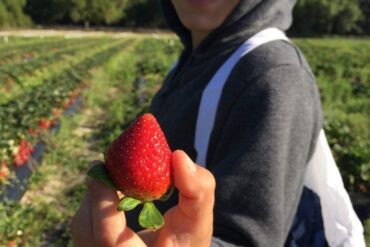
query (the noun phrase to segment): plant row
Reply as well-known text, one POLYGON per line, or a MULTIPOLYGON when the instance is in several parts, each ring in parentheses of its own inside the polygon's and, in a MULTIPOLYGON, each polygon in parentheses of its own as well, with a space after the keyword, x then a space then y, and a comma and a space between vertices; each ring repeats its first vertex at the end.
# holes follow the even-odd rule
MULTIPOLYGON (((85 47, 89 45, 96 44, 97 40, 93 39, 88 40, 75 40, 74 42, 62 43, 57 46, 53 47, 47 47, 49 43, 38 45, 39 50, 33 50, 32 52, 28 52, 22 55, 20 60, 7 61, 0 65, 0 71, 10 72, 12 68, 16 70, 15 74, 22 72, 27 69, 22 69, 28 64, 36 65, 33 64, 46 65, 42 63, 48 61, 49 63, 54 56, 55 60, 59 60, 63 55, 69 51, 76 51, 85 47)), ((3 61, 6 59, 0 57, 3 61)))
POLYGON ((89 70, 101 64, 118 51, 124 48, 125 43, 121 41, 116 42, 102 50, 92 54, 70 68, 61 71, 52 78, 43 82, 35 87, 26 88, 18 98, 11 100, 4 104, 0 105, 0 131, 1 135, 0 140, 0 163, 1 169, 0 176, 4 177, 8 175, 12 165, 19 166, 23 165, 27 162, 40 135, 55 124, 55 122, 65 109, 74 103, 84 86, 84 81, 88 79, 89 75, 89 70))
MULTIPOLYGON (((42 39, 41 37, 21 37, 8 35, 4 35, 0 37, 0 51, 4 48, 6 47, 7 48, 15 47, 21 45, 27 44, 31 44, 38 41, 42 39)), ((49 38, 50 40, 53 38, 49 38)))
POLYGON ((70 67, 94 53, 99 51, 112 44, 111 40, 104 39, 81 40, 79 43, 67 46, 63 49, 59 47, 57 51, 49 51, 45 50, 42 54, 35 58, 20 62, 14 64, 10 63, 6 65, 0 66, 0 82, 2 86, 0 89, 0 105, 8 101, 8 100, 16 97, 25 90, 28 86, 35 86, 52 77, 57 74, 62 70, 66 69, 66 67, 70 67))
POLYGON ((46 52, 49 50, 62 47, 71 44, 79 43, 81 41, 77 39, 71 40, 73 39, 55 38, 47 38, 43 39, 33 40, 32 42, 18 43, 12 43, 9 45, 4 45, 4 47, 0 47, 0 55, 1 59, 0 64, 7 64, 10 62, 26 59, 30 56, 37 55, 35 54, 46 52))

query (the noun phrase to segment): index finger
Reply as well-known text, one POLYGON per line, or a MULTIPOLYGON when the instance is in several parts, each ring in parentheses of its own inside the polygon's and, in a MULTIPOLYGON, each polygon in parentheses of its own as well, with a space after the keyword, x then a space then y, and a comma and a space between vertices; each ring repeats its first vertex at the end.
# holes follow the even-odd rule
POLYGON ((130 229, 126 225, 126 221, 124 213, 117 211, 119 199, 117 192, 101 183, 93 180, 89 182, 88 189, 88 193, 92 217, 93 231, 95 242, 100 246, 145 246, 140 238, 130 229))

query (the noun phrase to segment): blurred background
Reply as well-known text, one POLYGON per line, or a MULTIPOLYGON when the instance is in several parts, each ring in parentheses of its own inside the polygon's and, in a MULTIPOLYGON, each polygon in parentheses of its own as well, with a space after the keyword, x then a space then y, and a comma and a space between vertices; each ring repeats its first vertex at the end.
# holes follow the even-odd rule
MULTIPOLYGON (((177 38, 167 30, 156 0, 0 0, 0 246, 72 246, 68 226, 85 190, 85 175, 89 161, 103 158, 104 149, 140 114, 147 111, 151 99, 160 86, 166 73, 183 48, 177 38)), ((294 22, 288 33, 292 40, 305 54, 317 79, 325 116, 324 128, 337 163, 356 210, 365 227, 367 240, 370 247, 370 0, 298 0, 294 13, 294 22)))
MULTIPOLYGON (((1 0, 0 5, 0 27, 6 28, 52 26, 74 27, 83 26, 87 28, 92 27, 137 27, 163 28, 165 25, 161 17, 160 10, 157 1, 139 0, 1 0)), ((323 0, 299 0, 294 10, 294 23, 289 33, 298 36, 345 35, 370 35, 370 0, 335 0, 331 1, 323 0)))

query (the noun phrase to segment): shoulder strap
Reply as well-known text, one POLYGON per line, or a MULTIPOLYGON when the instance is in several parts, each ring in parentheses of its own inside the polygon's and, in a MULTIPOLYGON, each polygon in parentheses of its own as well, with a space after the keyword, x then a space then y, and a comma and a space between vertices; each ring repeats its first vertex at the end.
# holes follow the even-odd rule
POLYGON ((320 199, 322 217, 324 226, 325 236, 330 246, 364 247, 363 228, 360 221, 353 208, 348 194, 344 186, 341 175, 331 152, 324 130, 321 130, 318 138, 313 156, 307 166, 304 179, 304 185, 318 195, 320 199))
POLYGON ((275 40, 283 40, 290 41, 283 32, 275 28, 268 28, 256 34, 242 44, 217 71, 211 80, 203 91, 198 113, 196 125, 195 138, 194 146, 197 152, 197 157, 196 161, 199 165, 206 166, 206 160, 209 141, 214 125, 214 123, 218 106, 224 86, 232 70, 239 60, 242 57, 259 46, 275 40))

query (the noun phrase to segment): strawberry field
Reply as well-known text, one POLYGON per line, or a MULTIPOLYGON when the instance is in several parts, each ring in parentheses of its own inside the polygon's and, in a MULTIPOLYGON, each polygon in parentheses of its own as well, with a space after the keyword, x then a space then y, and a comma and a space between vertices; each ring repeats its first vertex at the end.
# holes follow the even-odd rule
MULTIPOLYGON (((68 225, 78 206, 85 189, 85 175, 89 161, 102 158, 102 153, 108 145, 137 115, 147 111, 151 98, 158 89, 167 71, 181 50, 181 44, 171 36, 132 35, 120 37, 107 35, 100 37, 89 37, 71 38, 59 36, 45 38, 31 37, 26 38, 9 37, 0 40, 0 228, 0 246, 71 246, 68 225)), ((370 193, 370 44, 369 40, 319 39, 296 39, 296 44, 304 51, 317 77, 325 114, 325 130, 348 189, 354 192, 370 193)))

